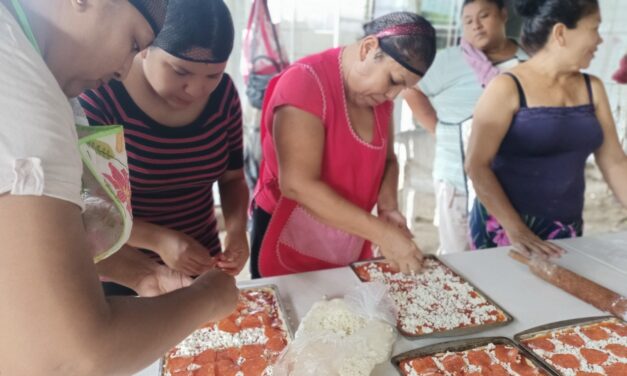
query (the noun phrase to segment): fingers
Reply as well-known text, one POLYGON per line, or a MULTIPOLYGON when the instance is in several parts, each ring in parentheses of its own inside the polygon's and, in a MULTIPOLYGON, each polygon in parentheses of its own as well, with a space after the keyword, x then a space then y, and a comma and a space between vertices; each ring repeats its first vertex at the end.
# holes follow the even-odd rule
POLYGON ((422 253, 415 246, 415 250, 412 254, 396 260, 388 260, 388 262, 394 271, 400 272, 404 274, 408 274, 412 275, 418 273, 422 269, 423 257, 422 253))
POLYGON ((209 251, 203 248, 199 250, 195 249, 194 250, 190 250, 189 254, 189 258, 198 264, 206 267, 209 266, 214 266, 216 262, 215 258, 210 255, 209 251))
POLYGON ((555 243, 548 241, 543 242, 548 246, 551 258, 552 257, 560 257, 567 252, 561 247, 555 243))
POLYGON ((412 239, 414 238, 413 234, 406 225, 402 225, 404 226, 399 226, 399 228, 407 238, 412 239))
POLYGON ((514 243, 516 244, 512 244, 512 247, 515 251, 528 258, 531 257, 531 250, 521 243, 514 243))
POLYGON ((421 270, 422 266, 423 255, 415 243, 409 238, 405 234, 397 225, 389 228, 381 242, 380 247, 381 252, 395 270, 407 274, 417 273, 421 270))
POLYGON ((526 239, 515 244, 513 244, 513 248, 518 252, 528 257, 535 256, 545 260, 550 258, 554 258, 561 257, 565 252, 563 248, 556 244, 551 242, 542 240, 538 238, 533 239, 526 239))
POLYGON ((188 276, 197 276, 212 268, 216 264, 213 262, 210 266, 196 262, 192 259, 188 259, 183 265, 181 272, 188 276))
POLYGON ((417 259, 419 258, 415 257, 407 260, 406 265, 407 270, 403 273, 413 275, 419 272, 422 268, 422 259, 417 259))
POLYGON ((234 248, 227 248, 223 253, 216 256, 217 260, 217 267, 224 271, 226 273, 235 276, 239 274, 244 267, 249 255, 248 248, 246 247, 239 248, 238 246, 234 248))
POLYGON ((217 267, 224 271, 226 273, 235 276, 239 274, 244 267, 247 258, 240 257, 233 259, 228 259, 224 258, 217 262, 217 267))
POLYGON ((419 272, 422 268, 422 260, 415 257, 410 257, 398 262, 390 261, 389 262, 390 265, 393 266, 393 269, 407 275, 413 275, 419 272))
POLYGON ((240 272, 242 268, 235 262, 218 262, 217 267, 224 272, 232 276, 237 276, 240 272))
POLYGON ((160 284, 162 288, 162 293, 173 291, 177 289, 189 286, 193 283, 193 279, 181 273, 176 272, 172 272, 166 277, 164 277, 160 284))
POLYGON ((396 272, 399 272, 400 270, 399 264, 396 262, 392 260, 387 260, 387 262, 392 270, 396 272))

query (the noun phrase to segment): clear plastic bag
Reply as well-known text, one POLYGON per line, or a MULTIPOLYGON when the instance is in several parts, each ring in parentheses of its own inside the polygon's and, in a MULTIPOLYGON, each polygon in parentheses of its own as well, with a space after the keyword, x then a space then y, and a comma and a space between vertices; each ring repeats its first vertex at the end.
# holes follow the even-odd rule
POLYGON ((385 285, 376 282, 362 284, 348 294, 344 298, 317 302, 303 319, 294 340, 282 353, 273 369, 273 376, 316 376, 320 375, 339 376, 368 376, 377 364, 388 360, 397 335, 395 328, 396 320, 396 312, 393 303, 389 297, 385 285))

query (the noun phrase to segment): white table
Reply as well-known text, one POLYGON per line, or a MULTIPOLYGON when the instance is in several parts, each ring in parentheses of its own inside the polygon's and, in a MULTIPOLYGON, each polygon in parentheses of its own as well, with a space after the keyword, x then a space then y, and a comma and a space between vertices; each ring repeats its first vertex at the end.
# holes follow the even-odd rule
MULTIPOLYGON (((444 256, 440 258, 489 296, 515 318, 509 325, 466 337, 499 336, 511 337, 516 333, 542 324, 568 319, 604 315, 605 313, 547 283, 530 273, 526 267, 507 256, 508 248, 497 248, 489 250, 468 252, 444 256)), ((559 241, 569 252, 557 262, 562 265, 627 297, 627 232, 559 241)), ((241 287, 269 284, 276 285, 285 304, 292 328, 296 328, 300 319, 306 314, 314 302, 324 298, 340 297, 360 282, 348 267, 329 270, 263 279, 241 283, 241 287)), ((461 337, 408 340, 400 335, 393 350, 394 355, 416 348, 461 337)), ((397 374, 391 364, 387 362, 377 366, 372 376, 387 376, 397 374)), ((157 362, 135 376, 159 376, 157 362)))

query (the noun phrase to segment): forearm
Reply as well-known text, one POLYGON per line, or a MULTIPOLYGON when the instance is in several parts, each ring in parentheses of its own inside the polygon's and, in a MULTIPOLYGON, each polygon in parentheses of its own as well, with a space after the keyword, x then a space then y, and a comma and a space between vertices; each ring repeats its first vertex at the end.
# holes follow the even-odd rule
POLYGON ((396 158, 391 158, 386 161, 385 170, 377 202, 378 210, 398 210, 398 199, 397 195, 398 189, 399 166, 396 158))
POLYGON ((407 89, 403 92, 403 96, 411 110, 414 118, 417 123, 431 133, 434 134, 437 122, 437 114, 428 97, 421 92, 415 89, 407 89))
POLYGON ((119 298, 107 300, 104 296, 93 262, 87 251, 87 244, 79 208, 69 203, 47 197, 19 196, 0 196, 0 233, 3 262, 12 268, 0 273, 0 323, 0 354, 13 361, 0 364, 2 375, 104 375, 131 374, 155 360, 203 321, 212 319, 211 314, 218 309, 211 293, 194 286, 155 299, 137 298, 119 298))
POLYGON ((361 208, 355 205, 341 196, 325 183, 319 180, 302 182, 301 183, 288 189, 282 189, 283 194, 287 197, 296 201, 310 211, 324 223, 331 226, 368 240, 375 244, 379 244, 386 230, 388 225, 361 208))
POLYGON ((613 164, 602 170, 605 179, 615 195, 622 205, 627 209, 627 156, 623 156, 621 160, 613 164))
POLYGON ((161 237, 165 231, 169 231, 170 230, 162 226, 156 225, 146 221, 134 219, 133 226, 130 237, 127 244, 133 247, 141 249, 147 249, 159 253, 159 245, 161 237))
MULTIPOLYGON (((64 346, 62 363, 80 364, 74 372, 60 372, 59 375, 89 375, 93 376, 128 375, 136 373, 158 359, 203 323, 221 318, 210 314, 216 310, 215 303, 199 290, 191 286, 156 298, 111 297, 107 299, 107 303, 98 310, 93 309, 82 316, 81 323, 69 323, 63 333, 64 338, 82 339, 69 344, 62 342, 54 345, 64 346)), ((42 369, 48 369, 49 365, 41 364, 42 369)), ((56 374, 45 372, 50 375, 56 374)))
POLYGON ((488 212, 496 218, 506 231, 513 231, 521 228, 521 226, 525 226, 520 216, 514 208, 493 171, 488 167, 480 167, 469 171, 469 175, 473 182, 473 186, 480 201, 486 208, 488 212))
POLYGON ((242 179, 235 179, 219 185, 222 208, 225 221, 225 228, 228 234, 245 234, 246 232, 248 203, 249 195, 248 187, 245 180, 242 175, 242 179))
POLYGON ((110 314, 108 325, 100 327, 92 338, 100 338, 100 344, 96 348, 101 355, 96 362, 100 364, 110 364, 112 368, 101 373, 105 375, 119 374, 124 375, 135 373, 157 359, 182 340, 195 329, 205 322, 221 319, 210 313, 216 310, 215 303, 193 285, 168 294, 153 298, 135 298, 121 297, 109 298, 110 314))
POLYGON ((127 245, 120 250, 108 258, 103 260, 96 264, 96 268, 99 276, 104 278, 108 281, 117 283, 137 291, 137 287, 140 280, 145 276, 154 272, 155 261, 151 260, 149 256, 142 252, 127 245))

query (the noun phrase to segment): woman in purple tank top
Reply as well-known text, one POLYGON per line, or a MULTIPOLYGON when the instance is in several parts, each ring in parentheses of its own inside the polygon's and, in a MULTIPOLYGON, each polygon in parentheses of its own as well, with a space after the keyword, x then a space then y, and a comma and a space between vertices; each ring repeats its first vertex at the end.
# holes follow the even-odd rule
POLYGON ((492 81, 477 104, 465 169, 473 181, 478 195, 470 216, 471 241, 475 249, 509 245, 524 253, 536 253, 542 256, 559 256, 563 251, 559 246, 545 240, 578 236, 582 234, 585 181, 584 170, 586 161, 592 153, 610 187, 623 205, 627 205, 627 157, 621 148, 603 84, 599 79, 579 72, 589 66, 597 47, 602 41, 598 31, 601 19, 597 0, 517 0, 517 9, 524 18, 522 42, 533 55, 531 59, 492 81))

